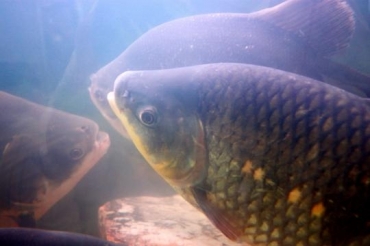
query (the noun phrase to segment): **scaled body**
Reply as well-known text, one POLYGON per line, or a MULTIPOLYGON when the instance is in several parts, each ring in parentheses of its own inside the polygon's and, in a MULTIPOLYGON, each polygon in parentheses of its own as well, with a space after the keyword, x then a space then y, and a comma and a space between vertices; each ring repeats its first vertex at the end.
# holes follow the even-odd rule
POLYGON ((171 21, 158 26, 150 30, 135 41, 116 59, 91 76, 90 96, 94 103, 105 117, 123 136, 127 137, 127 133, 112 112, 106 100, 107 93, 112 90, 114 81, 118 75, 125 71, 132 70, 141 70, 164 69, 210 63, 225 62, 233 62, 263 65, 308 76, 365 95, 370 95, 370 78, 334 63, 325 58, 347 46, 354 30, 354 23, 352 10, 344 1, 334 0, 317 1, 307 0, 291 0, 275 7, 248 14, 230 13, 211 14, 192 16, 171 21))
POLYGON ((219 63, 165 70, 126 72, 116 79, 114 93, 108 96, 113 109, 122 122, 136 146, 153 168, 190 202, 204 212, 207 216, 225 235, 234 240, 241 240, 256 245, 366 245, 370 243, 370 188, 370 112, 369 101, 340 89, 309 78, 271 68, 242 64, 219 63))

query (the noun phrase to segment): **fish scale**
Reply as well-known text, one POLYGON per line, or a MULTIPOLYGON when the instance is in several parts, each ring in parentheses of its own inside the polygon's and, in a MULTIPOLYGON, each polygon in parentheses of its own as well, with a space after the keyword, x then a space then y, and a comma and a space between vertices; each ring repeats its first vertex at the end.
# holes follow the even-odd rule
MULTIPOLYGON (((338 190, 338 184, 335 180, 347 179, 349 170, 346 165, 337 165, 351 160, 349 151, 342 153, 347 149, 349 144, 360 147, 362 153, 369 153, 368 141, 370 133, 360 126, 369 124, 369 118, 363 106, 348 98, 346 102, 346 107, 338 107, 343 99, 337 97, 326 88, 325 92, 316 89, 310 90, 301 84, 292 82, 285 87, 280 97, 274 98, 274 105, 270 100, 271 96, 278 94, 275 88, 262 81, 252 84, 247 90, 236 90, 233 95, 228 94, 228 88, 222 89, 222 80, 215 85, 217 90, 214 94, 208 83, 203 83, 206 87, 200 89, 201 93, 207 90, 206 97, 212 98, 213 105, 208 98, 204 100, 206 105, 201 105, 201 115, 208 115, 207 111, 218 115, 217 122, 209 122, 205 119, 209 136, 214 136, 220 133, 220 142, 225 138, 231 138, 230 142, 246 142, 237 135, 225 135, 223 131, 219 131, 219 122, 225 122, 221 119, 225 117, 229 128, 234 129, 233 125, 240 121, 246 122, 245 128, 251 128, 255 132, 263 131, 262 136, 267 136, 277 128, 280 143, 274 144, 264 144, 264 149, 261 155, 272 156, 282 166, 276 172, 278 179, 273 174, 275 169, 250 155, 245 158, 250 158, 253 163, 260 163, 255 168, 262 167, 268 179, 275 180, 290 179, 283 182, 283 185, 291 184, 284 190, 289 190, 313 180, 313 184, 308 185, 309 189, 302 189, 302 197, 310 196, 313 190, 323 190, 318 194, 313 196, 304 204, 313 206, 324 199, 322 194, 330 194, 332 190, 338 190), (224 108, 216 102, 232 99, 231 97, 244 98, 244 102, 239 101, 231 107, 226 103, 224 108), (287 146, 282 139, 281 134, 285 134, 289 128, 291 141, 287 143, 295 146, 287 146), (326 105, 333 114, 317 119, 317 117, 324 114, 321 105, 326 105), (287 159, 278 160, 281 149, 293 150, 285 153, 282 157, 287 159), (332 138, 332 146, 319 143, 327 138, 332 138), (299 110, 308 110, 312 113, 298 115, 299 110), (293 179, 289 177, 287 168, 292 168, 293 179), (294 165, 305 159, 304 165, 294 165), (297 95, 306 95, 302 101, 297 95), (355 143, 362 139, 364 143, 355 143), (236 122, 229 120, 235 118, 236 122), (225 94, 219 92, 224 90, 225 94), (237 114, 239 118, 232 115, 237 114), (247 115, 248 119, 242 117, 247 115), (281 124, 281 120, 286 120, 281 124), (274 116, 277 112, 278 117, 274 116)), ((273 220, 264 220, 261 213, 257 221, 247 217, 243 219, 245 231, 249 231, 253 226, 257 229, 252 231, 253 241, 258 242, 271 241, 268 237, 270 231, 264 235, 260 228, 264 225, 274 228, 273 220)), ((306 236, 308 232, 315 234, 319 233, 322 229, 320 225, 305 229, 294 224, 288 227, 284 234, 302 235, 306 236)), ((286 200, 286 196, 277 197, 266 191, 264 195, 257 195, 257 207, 267 208, 275 200, 281 199, 286 200), (268 196, 267 203, 263 201, 268 196)), ((228 198, 222 203, 230 203, 232 208, 238 207, 235 203, 242 204, 250 204, 253 194, 247 195, 243 200, 239 200, 225 190, 225 195, 221 196, 228 198)), ((219 171, 225 175, 210 176, 206 179, 211 187, 218 187, 218 179, 233 181, 229 176, 225 177, 226 169, 219 171)), ((281 210, 286 211, 294 210, 292 219, 297 218, 297 213, 307 213, 307 208, 301 209, 297 208, 296 204, 285 204, 281 210)), ((255 181, 252 185, 253 177, 244 177, 250 181, 245 185, 254 191, 259 185, 273 193, 272 187, 267 186, 260 181, 255 181)), ((231 156, 235 156, 234 151, 226 148, 217 149, 218 143, 209 145, 209 153, 227 153, 231 156)), ((218 159, 211 159, 215 156, 210 155, 210 168, 216 168, 214 163, 220 163, 218 159)), ((245 150, 259 151, 260 147, 256 144, 245 148, 245 150)), ((220 196, 211 196, 215 201, 210 201, 221 209, 218 199, 220 196)), ((291 239, 285 238, 282 242, 287 245, 291 239)), ((310 224, 321 224, 321 222, 314 220, 310 224)), ((208 192, 213 193, 222 192, 217 189, 208 192)), ((216 142, 213 137, 206 142, 216 142)), ((244 162, 239 161, 240 171, 244 162)), ((256 211, 250 211, 249 215, 254 215, 256 211)), ((369 161, 369 155, 362 157, 369 161)), ((297 241, 293 240, 291 245, 296 245, 297 241)), ((232 217, 237 217, 238 210, 232 217)), ((268 142, 268 140, 262 139, 260 141, 268 142)), ((324 230, 324 236, 329 233, 324 230)), ((228 80, 224 86, 228 87, 228 80)), ((321 244, 317 238, 317 244, 321 244)), ((303 242, 304 246, 309 242, 303 242)), ((241 81, 240 87, 244 86, 241 81)), ((285 214, 289 218, 289 213, 285 214)))
POLYGON ((115 82, 114 100, 111 105, 133 137, 134 143, 150 164, 193 205, 197 207, 230 239, 258 245, 368 245, 370 241, 370 164, 370 110, 369 101, 332 86, 298 75, 270 68, 244 64, 219 63, 164 70, 124 72, 115 82), (193 139, 194 147, 185 146, 189 150, 186 160, 176 159, 178 163, 171 162, 179 151, 183 150, 180 144, 161 142, 161 152, 151 143, 173 135, 173 142, 190 143, 189 138, 193 139), (162 120, 149 127, 139 121, 142 107, 151 109, 143 112, 157 114, 162 120), (177 183, 172 173, 186 173, 187 183, 177 183), (155 167, 160 164, 163 169, 171 169, 166 173, 155 167), (173 129, 189 129, 182 134, 173 129), (178 109, 176 116, 172 114, 174 108, 178 109))

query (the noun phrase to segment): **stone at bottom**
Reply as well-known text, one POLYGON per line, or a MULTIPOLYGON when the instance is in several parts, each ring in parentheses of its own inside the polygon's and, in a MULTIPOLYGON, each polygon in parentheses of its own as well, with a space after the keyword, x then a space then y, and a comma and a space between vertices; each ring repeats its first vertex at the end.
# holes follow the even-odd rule
POLYGON ((126 244, 132 246, 142 246, 146 245, 155 246, 192 246, 196 245, 203 246, 234 246, 247 245, 238 243, 232 242, 213 226, 203 214, 189 204, 178 195, 170 197, 134 197, 115 200, 108 202, 99 209, 100 226, 102 236, 109 241, 126 244))

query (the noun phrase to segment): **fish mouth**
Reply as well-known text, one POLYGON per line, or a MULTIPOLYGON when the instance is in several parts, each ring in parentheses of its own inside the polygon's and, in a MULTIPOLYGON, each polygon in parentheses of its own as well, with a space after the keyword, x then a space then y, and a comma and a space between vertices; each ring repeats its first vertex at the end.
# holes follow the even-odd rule
POLYGON ((106 152, 110 146, 110 139, 109 134, 103 131, 99 131, 96 136, 96 137, 94 145, 95 149, 98 149, 106 152))
POLYGON ((103 131, 99 131, 96 136, 96 141, 100 142, 108 140, 106 139, 110 137, 109 136, 106 132, 103 131))
POLYGON ((91 151, 102 150, 106 152, 106 151, 110 146, 110 137, 108 133, 100 130, 100 128, 98 124, 94 122, 93 121, 92 127, 93 125, 92 130, 93 131, 92 138, 93 146, 91 151))
POLYGON ((113 128, 125 138, 129 139, 130 138, 125 128, 120 122, 120 121, 112 109, 110 105, 109 100, 107 100, 108 96, 109 93, 106 92, 101 90, 95 89, 95 86, 91 86, 88 90, 89 90, 90 97, 93 103, 102 115, 110 124, 113 128), (98 100, 96 95, 99 90, 101 95, 98 97, 102 100, 98 100))
POLYGON ((101 89, 97 89, 93 86, 92 86, 88 88, 90 98, 94 104, 107 120, 117 118, 116 116, 111 109, 107 100, 107 97, 108 91, 103 90, 101 89))
POLYGON ((81 127, 84 132, 88 135, 91 140, 89 140, 93 143, 92 145, 92 149, 89 151, 94 151, 97 147, 102 146, 107 149, 110 145, 110 138, 107 132, 101 131, 99 126, 96 122, 92 121, 91 122, 91 123, 85 126, 83 126, 81 127))

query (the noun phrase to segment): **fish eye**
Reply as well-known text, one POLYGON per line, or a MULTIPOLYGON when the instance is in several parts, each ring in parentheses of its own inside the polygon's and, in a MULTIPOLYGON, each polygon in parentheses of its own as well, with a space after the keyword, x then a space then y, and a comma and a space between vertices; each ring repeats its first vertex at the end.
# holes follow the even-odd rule
POLYGON ((69 156, 74 160, 77 160, 81 158, 84 154, 83 150, 79 148, 75 148, 73 149, 69 152, 69 156))
POLYGON ((138 115, 141 122, 143 124, 147 126, 151 127, 155 126, 158 122, 158 115, 157 110, 153 107, 148 107, 141 110, 140 110, 138 115))

